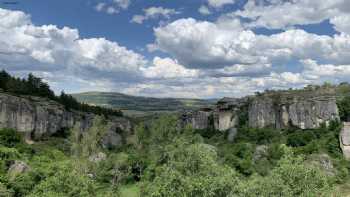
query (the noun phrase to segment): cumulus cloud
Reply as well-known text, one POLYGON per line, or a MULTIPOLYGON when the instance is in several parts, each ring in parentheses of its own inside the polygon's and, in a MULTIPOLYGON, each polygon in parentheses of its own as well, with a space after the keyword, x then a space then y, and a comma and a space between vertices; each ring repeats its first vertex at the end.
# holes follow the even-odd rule
POLYGON ((154 19, 163 17, 164 18, 169 19, 171 15, 179 14, 181 12, 174 10, 176 9, 171 9, 160 7, 149 7, 149 8, 142 10, 144 11, 144 15, 134 15, 131 21, 131 22, 141 24, 146 20, 150 19, 154 19))
POLYGON ((304 59, 308 58, 345 64, 349 64, 350 36, 345 34, 330 36, 322 36, 305 32, 304 30, 293 29, 272 35, 258 35, 250 30, 242 29, 239 22, 228 25, 222 21, 214 22, 200 21, 190 18, 186 19, 181 19, 162 27, 155 28, 154 33, 156 37, 156 48, 168 53, 178 59, 180 63, 190 68, 221 68, 237 64, 249 65, 286 62, 295 59, 304 59))
POLYGON ((0 15, 3 16, 0 20, 0 41, 1 45, 0 50, 0 64, 2 68, 14 71, 19 70, 23 71, 50 72, 61 72, 70 75, 74 74, 77 77, 94 80, 103 77, 116 81, 124 79, 126 74, 129 75, 128 80, 140 75, 140 68, 144 66, 147 62, 144 57, 122 46, 115 42, 109 41, 103 38, 96 38, 84 39, 80 38, 78 30, 65 27, 61 28, 51 25, 36 26, 31 23, 30 17, 22 12, 0 9, 0 15))
POLYGON ((236 2, 233 0, 208 0, 208 5, 215 8, 220 8, 224 6, 224 5, 233 4, 236 2))
POLYGON ((113 0, 112 3, 107 3, 101 2, 95 5, 95 10, 99 12, 104 12, 108 14, 116 14, 120 12, 120 10, 126 10, 130 6, 131 2, 130 0, 113 0))
POLYGON ((203 15, 210 15, 211 13, 211 12, 207 6, 203 5, 201 5, 198 10, 199 13, 203 15))
POLYGON ((153 60, 153 65, 149 67, 145 68, 142 69, 144 73, 145 76, 151 78, 181 78, 192 77, 196 77, 200 74, 198 70, 190 69, 186 69, 183 65, 179 65, 177 61, 170 58, 165 58, 155 57, 153 60))
POLYGON ((250 20, 246 25, 248 27, 264 27, 274 29, 284 29, 292 27, 296 25, 300 25, 317 24, 325 20, 330 19, 330 22, 334 24, 337 30, 343 32, 344 28, 344 20, 348 20, 350 8, 350 1, 346 0, 325 0, 321 1, 307 0, 295 0, 291 1, 279 0, 269 0, 265 1, 255 0, 248 0, 248 1, 242 10, 235 11, 230 15, 246 18, 250 20))
MULTIPOLYGON (((299 0, 288 1, 280 0, 268 1, 249 1, 242 10, 220 17, 215 21, 202 21, 191 18, 179 19, 170 23, 154 28, 155 41, 147 46, 149 52, 163 51, 161 58, 157 56, 149 60, 137 53, 115 42, 102 38, 81 38, 77 29, 47 25, 37 26, 32 23, 29 15, 22 12, 0 9, 0 67, 22 76, 25 73, 32 72, 44 78, 56 89, 68 88, 69 92, 92 90, 114 91, 145 96, 176 97, 201 97, 242 96, 267 89, 278 89, 294 87, 302 87, 307 84, 328 81, 336 82, 347 81, 350 74, 350 61, 349 6, 344 0, 329 0, 316 3, 310 0, 303 1, 299 0), (291 26, 306 24, 318 23, 327 19, 339 33, 332 35, 316 35, 291 26), (256 34, 252 28, 258 26, 273 28, 283 28, 281 32, 268 35, 256 34), (285 13, 294 14, 295 18, 288 18, 285 13), (282 15, 278 10, 287 10, 282 15), (274 13, 273 19, 269 12, 274 13), (320 12, 314 16, 313 12, 320 12)), ((168 18, 179 11, 160 7, 145 8, 143 15, 134 16, 133 22, 142 23, 146 20, 157 18, 168 18)), ((117 5, 115 0, 113 4, 116 11, 127 9, 131 1, 117 1, 129 3, 117 5)), ((95 9, 106 12, 110 5, 106 3, 96 5, 95 9)), ((216 10, 224 5, 216 4, 210 5, 208 0, 209 9, 216 10)))

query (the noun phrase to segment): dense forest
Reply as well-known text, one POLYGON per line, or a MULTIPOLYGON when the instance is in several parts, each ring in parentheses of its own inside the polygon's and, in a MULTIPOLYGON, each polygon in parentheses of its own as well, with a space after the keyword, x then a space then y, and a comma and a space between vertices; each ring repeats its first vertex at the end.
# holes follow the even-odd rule
POLYGON ((93 106, 86 104, 78 102, 75 98, 70 95, 63 92, 58 96, 51 90, 49 85, 40 78, 37 77, 30 73, 27 78, 17 78, 12 76, 3 69, 0 73, 0 89, 8 93, 19 95, 26 95, 44 97, 58 102, 65 106, 67 110, 76 110, 93 113, 100 115, 105 115, 122 116, 122 111, 108 108, 104 108, 99 106, 93 106))
POLYGON ((190 127, 182 128, 177 127, 177 118, 169 115, 151 120, 146 124, 141 123, 136 127, 134 135, 128 137, 126 145, 122 148, 107 150, 101 146, 101 135, 106 126, 104 118, 96 117, 93 128, 81 135, 78 128, 71 129, 69 138, 53 137, 46 141, 38 142, 32 145, 25 144, 21 136, 13 130, 7 129, 0 130, 0 196, 61 197, 68 197, 123 196, 127 197, 140 196, 163 197, 194 196, 220 197, 227 196, 256 197, 285 196, 289 197, 300 196, 347 196, 350 192, 349 174, 350 170, 349 162, 343 158, 339 145, 338 136, 341 126, 339 122, 333 122, 328 126, 310 130, 300 130, 296 129, 280 130, 267 128, 261 129, 239 128, 238 134, 233 144, 226 140, 226 133, 211 131, 195 130, 190 127), (21 163, 17 161, 23 162, 22 166, 27 166, 21 171, 12 166, 21 163))

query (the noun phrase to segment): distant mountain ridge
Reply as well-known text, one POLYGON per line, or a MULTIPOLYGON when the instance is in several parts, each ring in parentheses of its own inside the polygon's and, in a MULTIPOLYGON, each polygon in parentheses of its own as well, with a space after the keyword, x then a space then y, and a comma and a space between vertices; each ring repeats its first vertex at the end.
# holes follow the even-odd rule
POLYGON ((122 110, 148 112, 168 112, 186 110, 191 110, 213 106, 217 101, 217 99, 207 99, 209 100, 201 99, 175 98, 160 98, 137 96, 133 96, 120 93, 116 92, 84 92, 82 93, 72 94, 72 96, 78 100, 78 101, 92 105, 95 105, 120 109, 122 110))

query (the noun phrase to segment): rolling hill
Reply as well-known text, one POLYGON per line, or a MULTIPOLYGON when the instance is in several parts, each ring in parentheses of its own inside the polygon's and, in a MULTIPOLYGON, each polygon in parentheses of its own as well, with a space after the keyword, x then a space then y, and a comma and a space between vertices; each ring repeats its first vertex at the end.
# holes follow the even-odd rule
POLYGON ((142 114, 150 112, 174 112, 184 110, 191 110, 206 107, 210 107, 218 101, 215 99, 211 99, 207 100, 201 99, 172 98, 158 98, 146 97, 134 96, 113 92, 83 92, 85 93, 72 94, 78 101, 86 103, 91 105, 95 105, 107 107, 120 109, 128 114, 128 113, 137 114, 142 114))

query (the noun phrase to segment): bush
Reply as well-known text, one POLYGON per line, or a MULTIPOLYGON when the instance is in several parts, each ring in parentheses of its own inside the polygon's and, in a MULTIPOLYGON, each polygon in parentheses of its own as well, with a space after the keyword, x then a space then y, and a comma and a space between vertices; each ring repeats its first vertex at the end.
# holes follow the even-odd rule
POLYGON ((287 141, 287 145, 290 146, 295 147, 304 146, 306 145, 314 139, 317 137, 311 132, 309 131, 297 131, 293 133, 289 135, 288 134, 287 141))
POLYGON ((0 182, 0 197, 12 197, 14 194, 14 192, 8 189, 4 184, 0 182))
POLYGON ((269 175, 265 177, 255 176, 241 183, 239 189, 239 196, 254 196, 258 197, 281 196, 291 197, 298 196, 315 196, 330 196, 330 192, 332 191, 331 180, 330 178, 317 168, 304 164, 304 160, 303 158, 292 153, 291 149, 284 147, 284 157, 278 162, 278 166, 274 169, 273 169, 269 175))
POLYGON ((7 129, 5 128, 0 130, 0 144, 7 147, 13 147, 18 144, 22 142, 22 140, 21 135, 14 130, 12 129, 7 129))
POLYGON ((28 197, 35 197, 39 196, 43 197, 60 196, 70 197, 81 196, 91 197, 96 196, 96 191, 97 187, 96 183, 89 178, 85 175, 76 170, 72 163, 68 162, 63 162, 65 163, 60 163, 55 173, 51 176, 47 177, 44 181, 40 182, 40 184, 36 185, 34 189, 28 197))
POLYGON ((271 143, 275 141, 279 141, 281 138, 281 134, 279 130, 268 128, 260 128, 262 129, 257 128, 253 128, 243 127, 238 130, 238 134, 235 141, 240 142, 245 141, 243 142, 248 142, 258 144, 267 144, 271 143))

